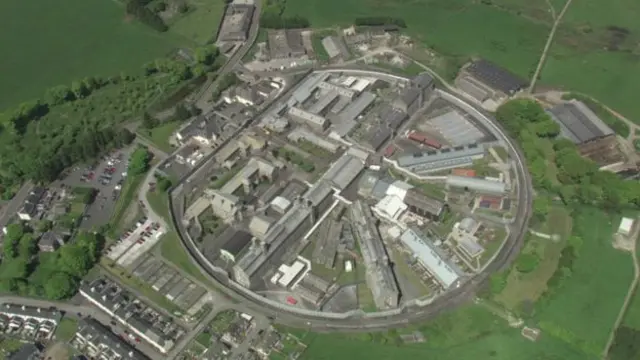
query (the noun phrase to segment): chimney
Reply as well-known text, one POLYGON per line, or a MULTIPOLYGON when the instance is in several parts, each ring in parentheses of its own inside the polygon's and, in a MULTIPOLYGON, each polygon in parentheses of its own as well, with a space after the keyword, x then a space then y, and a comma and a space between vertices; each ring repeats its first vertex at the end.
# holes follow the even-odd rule
POLYGON ((21 308, 22 310, 26 310, 26 309, 25 305, 22 305, 21 308))
POLYGON ((41 309, 39 308, 37 308, 37 312, 40 313, 41 311, 41 309))

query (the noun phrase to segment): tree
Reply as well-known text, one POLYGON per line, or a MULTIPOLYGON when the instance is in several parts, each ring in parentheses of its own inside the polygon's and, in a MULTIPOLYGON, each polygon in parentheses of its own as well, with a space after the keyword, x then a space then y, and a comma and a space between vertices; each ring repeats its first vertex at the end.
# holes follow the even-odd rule
POLYGON ((71 90, 76 98, 80 99, 86 97, 90 92, 86 85, 83 81, 74 81, 71 86, 71 90))
POLYGON ((6 228, 6 234, 4 239, 6 239, 3 241, 17 242, 21 239, 26 230, 24 225, 22 223, 18 222, 18 223, 9 224, 6 228))
POLYGON ((68 298, 72 296, 76 293, 77 289, 77 283, 72 276, 66 273, 62 272, 56 272, 51 275, 51 277, 44 285, 44 290, 45 296, 49 299, 56 300, 68 298))
POLYGON ((147 129, 151 129, 155 128, 158 124, 158 120, 147 112, 144 112, 143 115, 142 126, 147 129))
POLYGON ((59 268, 75 278, 80 278, 87 274, 93 265, 92 256, 87 252, 85 248, 76 244, 68 244, 60 249, 59 268))
POLYGON ((38 231, 39 232, 43 233, 51 229, 53 225, 52 221, 45 219, 40 221, 39 221, 36 228, 38 231))
POLYGON ((138 147, 132 154, 130 158, 128 169, 129 174, 134 175, 145 173, 149 169, 150 155, 149 151, 143 147, 138 147))
POLYGON ((544 222, 549 211, 551 206, 551 200, 546 196, 538 196, 534 199, 532 208, 533 212, 533 216, 535 220, 539 223, 544 222))
POLYGON ((37 253, 37 241, 34 236, 30 233, 25 233, 21 238, 19 242, 19 252, 20 256, 29 257, 37 253))
POLYGON ((46 102, 50 105, 56 105, 61 104, 67 101, 73 100, 73 94, 67 85, 60 85, 55 87, 48 89, 45 94, 45 98, 46 102))
POLYGON ((5 259, 0 267, 0 278, 5 279, 21 279, 26 278, 28 274, 28 269, 29 261, 25 256, 20 256, 9 260, 5 259))
POLYGON ((191 117, 191 113, 190 112, 184 104, 181 103, 175 106, 174 113, 175 118, 179 121, 183 121, 190 118, 191 117))

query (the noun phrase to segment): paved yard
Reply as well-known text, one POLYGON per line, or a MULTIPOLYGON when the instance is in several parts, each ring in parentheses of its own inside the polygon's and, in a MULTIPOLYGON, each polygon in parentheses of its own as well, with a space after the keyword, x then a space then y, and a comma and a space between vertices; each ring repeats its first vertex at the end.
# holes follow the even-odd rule
POLYGON ((134 147, 129 147, 114 152, 102 159, 94 167, 84 166, 79 166, 73 169, 71 173, 62 181, 66 185, 72 187, 91 187, 98 190, 95 200, 85 211, 85 218, 81 224, 81 228, 85 229, 89 229, 107 224, 110 219, 120 192, 117 188, 119 189, 124 180, 123 175, 126 171, 127 167, 127 161, 134 147), (112 174, 107 173, 108 170, 112 174))

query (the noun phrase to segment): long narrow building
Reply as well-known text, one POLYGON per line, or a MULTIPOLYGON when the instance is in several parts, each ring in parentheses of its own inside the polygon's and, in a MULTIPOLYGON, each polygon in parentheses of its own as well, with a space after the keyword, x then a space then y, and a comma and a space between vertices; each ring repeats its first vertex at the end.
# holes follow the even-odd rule
POLYGON ((399 299, 400 293, 394 274, 391 268, 386 250, 376 226, 376 220, 367 204, 359 200, 352 204, 351 211, 352 219, 357 239, 367 271, 366 276, 366 282, 373 295, 376 307, 380 309, 397 307, 399 299))

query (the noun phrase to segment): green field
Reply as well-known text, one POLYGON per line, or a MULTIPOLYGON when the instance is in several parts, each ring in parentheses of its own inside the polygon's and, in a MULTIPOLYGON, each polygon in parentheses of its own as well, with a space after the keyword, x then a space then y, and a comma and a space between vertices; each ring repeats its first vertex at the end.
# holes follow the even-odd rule
POLYGON ((196 7, 195 9, 170 24, 170 32, 180 35, 197 44, 202 45, 210 41, 215 39, 216 34, 224 12, 225 2, 221 0, 196 0, 198 1, 189 2, 190 6, 196 7))
POLYGON ((176 148, 170 144, 170 138, 184 123, 177 121, 169 121, 171 122, 166 122, 152 129, 146 129, 140 128, 137 133, 148 139, 159 149, 169 154, 173 152, 176 148))
POLYGON ((543 336, 535 343, 525 339, 520 335, 519 330, 509 328, 504 320, 498 318, 482 308, 474 306, 448 313, 419 328, 428 341, 421 344, 403 344, 397 340, 398 333, 409 333, 418 329, 398 329, 387 333, 361 334, 302 334, 302 341, 309 346, 300 358, 310 360, 330 360, 357 359, 380 360, 413 359, 446 360, 517 360, 591 360, 597 358, 587 356, 565 343, 549 336, 543 336))
POLYGON ((14 106, 19 102, 39 97, 50 87, 69 83, 87 76, 110 76, 141 69, 143 63, 166 54, 177 45, 179 39, 169 34, 159 34, 139 23, 125 21, 124 8, 117 1, 99 0, 64 0, 56 2, 40 2, 16 0, 2 0, 0 4, 0 20, 3 30, 0 34, 0 42, 3 46, 3 55, 0 59, 2 78, 0 85, 0 110, 14 106))
POLYGON ((598 354, 603 349, 633 277, 633 269, 632 260, 629 254, 614 249, 611 244, 611 237, 619 222, 619 217, 609 216, 598 210, 588 209, 579 212, 574 218, 573 233, 583 239, 583 243, 578 256, 574 262, 571 276, 562 282, 555 295, 537 304, 535 317, 545 333, 551 333, 593 354, 598 354))
MULTIPOLYGON (((506 67, 524 77, 529 78, 534 70, 550 29, 552 19, 545 1, 505 0, 480 1, 468 0, 421 0, 392 2, 381 0, 288 0, 285 11, 286 15, 300 15, 309 19, 313 27, 322 27, 351 24, 357 16, 392 16, 406 20, 408 33, 453 62, 457 59, 481 56, 506 67)), ((640 14, 640 6, 636 0, 611 0, 607 1, 577 1, 571 5, 559 29, 546 64, 541 74, 539 85, 549 85, 588 94, 634 120, 640 122, 640 108, 632 95, 640 90, 640 64, 637 60, 639 53, 637 46, 640 35, 640 23, 636 20, 640 14), (609 26, 623 27, 630 32, 627 36, 617 38, 609 26), (611 47, 611 43, 615 43, 617 50, 611 47)), ((550 1, 558 13, 564 4, 564 0, 550 1)))

